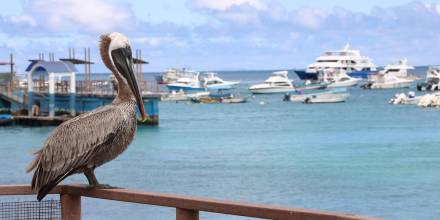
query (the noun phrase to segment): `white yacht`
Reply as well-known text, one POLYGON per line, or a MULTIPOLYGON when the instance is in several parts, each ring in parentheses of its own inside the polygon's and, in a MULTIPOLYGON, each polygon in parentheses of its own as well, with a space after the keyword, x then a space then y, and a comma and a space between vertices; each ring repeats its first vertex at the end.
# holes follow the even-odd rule
POLYGON ((403 59, 396 64, 392 64, 385 66, 385 68, 378 73, 369 77, 368 82, 363 88, 378 89, 401 88, 405 88, 410 87, 413 82, 419 78, 409 72, 415 68, 409 65, 407 59, 403 59))
POLYGON ((318 72, 329 68, 337 70, 342 70, 346 71, 349 76, 361 78, 367 78, 368 76, 376 71, 376 67, 370 58, 365 56, 362 56, 359 50, 351 49, 349 44, 346 44, 341 50, 331 51, 327 51, 316 59, 315 62, 307 66, 306 70, 294 70, 301 80, 312 79, 317 79, 318 72))
POLYGON ((263 83, 250 86, 249 89, 252 93, 257 94, 279 93, 284 93, 296 90, 292 83, 292 80, 288 78, 288 71, 275 71, 277 72, 273 72, 271 76, 263 83))
POLYGON ((210 73, 206 73, 202 80, 202 86, 208 89, 209 90, 221 90, 230 89, 240 83, 240 81, 226 81, 217 76, 217 74, 212 72, 208 72, 210 73))
POLYGON ((191 71, 187 71, 184 76, 179 78, 176 82, 167 84, 167 87, 169 91, 180 91, 189 92, 203 91, 207 90, 201 85, 199 77, 200 77, 200 73, 199 72, 191 71))
POLYGON ((417 90, 422 91, 435 91, 440 90, 440 66, 430 66, 427 71, 426 81, 421 83, 417 84, 417 90))
POLYGON ((155 76, 155 80, 160 84, 169 84, 177 82, 178 79, 184 77, 191 77, 191 75, 193 75, 195 71, 194 71, 184 68, 178 69, 180 68, 169 68, 164 74, 157 76, 155 76))
POLYGON ((346 74, 346 71, 341 69, 337 70, 332 69, 328 69, 323 71, 322 72, 322 82, 328 84, 326 88, 346 87, 356 86, 362 79, 360 78, 351 77, 346 74))

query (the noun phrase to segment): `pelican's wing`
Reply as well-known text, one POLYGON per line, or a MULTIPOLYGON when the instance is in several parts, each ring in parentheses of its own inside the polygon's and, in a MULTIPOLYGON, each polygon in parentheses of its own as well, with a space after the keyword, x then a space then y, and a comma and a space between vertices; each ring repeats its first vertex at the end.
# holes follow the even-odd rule
POLYGON ((43 148, 37 152, 36 158, 29 170, 36 168, 32 182, 33 189, 40 192, 43 188, 48 192, 63 179, 77 170, 85 167, 93 157, 95 152, 106 150, 101 148, 107 146, 119 129, 123 128, 127 120, 127 116, 115 105, 108 105, 90 112, 74 118, 58 126, 48 138, 45 142, 43 148))

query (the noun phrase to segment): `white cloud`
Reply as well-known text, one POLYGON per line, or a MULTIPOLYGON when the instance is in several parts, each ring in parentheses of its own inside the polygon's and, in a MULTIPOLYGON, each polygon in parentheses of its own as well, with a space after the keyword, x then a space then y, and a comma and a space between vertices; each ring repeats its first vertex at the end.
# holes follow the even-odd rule
POLYGON ((31 17, 26 15, 14 15, 16 16, 12 16, 8 17, 11 23, 21 25, 19 24, 24 24, 29 25, 33 27, 35 27, 37 25, 35 20, 31 17))
POLYGON ((206 9, 216 11, 223 11, 233 6, 239 6, 246 5, 250 6, 259 10, 266 10, 267 6, 263 1, 259 0, 193 0, 192 3, 194 7, 201 9, 206 9))
POLYGON ((37 0, 28 2, 29 3, 24 8, 30 12, 35 18, 42 26, 47 25, 52 31, 66 31, 74 29, 91 32, 101 33, 123 28, 128 25, 132 17, 132 13, 128 8, 121 5, 114 5, 101 0, 37 0))
POLYGON ((179 47, 185 47, 188 45, 186 41, 173 37, 167 36, 163 36, 165 37, 137 37, 132 40, 132 42, 133 42, 153 48, 166 47, 174 47, 172 46, 179 47))
POLYGON ((318 29, 322 24, 327 16, 327 13, 319 9, 315 8, 302 8, 304 9, 300 9, 294 13, 294 21, 298 23, 300 25, 306 28, 311 29, 318 29))

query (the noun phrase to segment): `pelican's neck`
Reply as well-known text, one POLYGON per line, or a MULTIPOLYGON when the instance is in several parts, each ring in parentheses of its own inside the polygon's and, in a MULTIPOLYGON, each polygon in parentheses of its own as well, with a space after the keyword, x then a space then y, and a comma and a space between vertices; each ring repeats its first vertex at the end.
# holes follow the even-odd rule
POLYGON ((117 81, 117 94, 114 100, 113 101, 114 104, 117 104, 122 102, 126 102, 131 100, 135 100, 135 98, 126 80, 125 81, 119 73, 114 73, 114 75, 117 81))

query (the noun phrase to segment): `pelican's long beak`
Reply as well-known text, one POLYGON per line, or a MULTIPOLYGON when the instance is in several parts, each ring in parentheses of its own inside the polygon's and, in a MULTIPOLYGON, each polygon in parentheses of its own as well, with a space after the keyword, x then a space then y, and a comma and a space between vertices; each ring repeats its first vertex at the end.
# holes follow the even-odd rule
POLYGON ((135 97, 138 107, 142 118, 142 122, 146 120, 148 116, 145 112, 143 100, 142 100, 137 82, 137 81, 134 74, 133 67, 133 62, 131 54, 131 50, 129 46, 125 48, 120 48, 112 51, 111 54, 114 64, 118 70, 124 77, 127 81, 130 88, 135 97))

